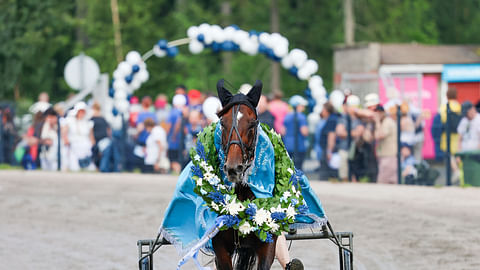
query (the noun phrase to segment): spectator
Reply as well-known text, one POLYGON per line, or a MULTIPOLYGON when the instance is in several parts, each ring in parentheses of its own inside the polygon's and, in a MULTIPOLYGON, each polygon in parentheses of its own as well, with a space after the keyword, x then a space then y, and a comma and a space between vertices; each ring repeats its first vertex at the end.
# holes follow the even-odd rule
POLYGON ((146 141, 145 153, 144 166, 142 170, 143 173, 150 173, 159 172, 164 173, 168 172, 170 165, 166 155, 167 151, 167 145, 166 134, 164 130, 161 126, 155 124, 154 120, 152 118, 148 118, 144 121, 146 130, 149 134, 146 141))
POLYGON ((308 128, 306 118, 303 112, 305 109, 305 107, 308 103, 304 98, 298 95, 296 95, 290 98, 290 104, 293 108, 293 112, 287 114, 284 119, 284 125, 281 133, 284 137, 285 146, 290 156, 293 160, 296 168, 302 170, 303 164, 306 154, 306 147, 308 132, 308 128))
POLYGON ((404 179, 404 183, 407 184, 413 184, 415 183, 415 179, 417 176, 417 170, 415 166, 418 163, 412 153, 412 147, 406 143, 402 143, 401 148, 401 162, 402 178, 404 179))
POLYGON ((181 85, 176 86, 175 91, 175 95, 184 95, 186 98, 186 89, 187 89, 185 85, 181 84, 181 85))
POLYGON ((100 171, 105 172, 110 171, 110 157, 106 151, 109 147, 111 148, 112 141, 111 138, 111 130, 109 125, 101 113, 101 108, 99 104, 95 102, 92 107, 93 114, 91 120, 93 123, 93 134, 94 140, 93 151, 93 160, 95 164, 100 171))
POLYGON ((320 160, 320 179, 337 178, 337 172, 335 168, 331 168, 329 164, 332 158, 334 152, 336 136, 335 133, 337 122, 338 116, 333 106, 330 102, 326 102, 323 106, 321 114, 322 119, 325 119, 325 123, 319 134, 317 134, 317 139, 322 150, 322 156, 320 160))
POLYGON ((183 154, 185 147, 184 143, 185 137, 184 129, 185 129, 186 122, 184 119, 183 115, 188 108, 186 106, 186 99, 184 95, 177 94, 173 98, 173 108, 167 121, 167 134, 168 150, 167 154, 169 159, 171 163, 171 169, 176 173, 180 173, 184 161, 183 154))
MULTIPOLYGON (((458 144, 459 140, 457 132, 457 128, 461 118, 461 106, 457 99, 457 92, 456 88, 449 88, 446 94, 450 109, 452 113, 449 115, 450 125, 449 127, 446 126, 447 112, 446 104, 444 104, 440 107, 439 112, 443 126, 443 131, 441 136, 441 140, 440 149, 446 153, 446 129, 449 128, 451 136, 450 141, 450 152, 453 156, 458 150, 458 144)), ((456 164, 452 164, 456 171, 456 164)))
POLYGON ((69 146, 68 157, 68 168, 72 171, 77 171, 81 169, 87 169, 92 170, 94 169, 94 165, 92 161, 92 154, 91 150, 93 143, 93 122, 87 120, 86 113, 87 105, 83 102, 78 102, 70 113, 66 120, 66 137, 64 138, 65 144, 69 146))
POLYGON ((480 114, 476 110, 476 109, 470 101, 465 101, 462 105, 462 114, 463 116, 459 124, 457 129, 459 137, 459 146, 458 151, 472 151, 480 149, 480 114))
POLYGON ((357 116, 356 111, 360 105, 360 98, 354 95, 347 96, 345 107, 345 112, 338 120, 337 126, 335 131, 337 139, 336 141, 338 153, 340 158, 340 165, 338 171, 338 175, 341 180, 347 180, 348 176, 349 164, 349 155, 351 147, 355 148, 355 142, 363 135, 364 129, 363 124, 357 116), (348 144, 348 127, 350 121, 350 125, 351 145, 348 144))
POLYGON ((156 112, 155 112, 158 123, 163 127, 165 127, 171 108, 170 104, 168 104, 168 100, 167 96, 163 94, 159 94, 156 99, 155 102, 155 108, 156 112))
POLYGON ((400 139, 401 143, 405 143, 412 147, 415 143, 415 124, 412 118, 409 114, 409 107, 408 103, 404 101, 400 106, 401 115, 400 124, 401 134, 400 139))
POLYGON ((262 95, 260 98, 257 108, 258 120, 262 123, 266 124, 271 128, 273 128, 275 119, 274 117, 269 110, 269 106, 268 101, 266 96, 262 95))
POLYGON ((0 154, 3 154, 0 157, 0 163, 4 163, 8 164, 13 165, 15 164, 14 155, 15 143, 17 139, 17 133, 13 119, 13 114, 11 109, 7 105, 7 107, 0 109, 1 123, 0 122, 1 128, 0 139, 2 143, 2 149, 0 149, 0 154))
POLYGON ((44 92, 41 92, 38 97, 38 101, 31 106, 30 105, 29 111, 33 114, 37 113, 38 112, 45 112, 51 105, 49 102, 49 97, 48 93, 44 92))
POLYGON ((397 161, 396 157, 397 151, 397 126, 394 120, 386 114, 385 110, 381 105, 377 105, 375 117, 375 131, 374 136, 377 141, 376 150, 378 161, 378 165, 379 171, 377 181, 378 183, 389 184, 393 184, 397 183, 397 161))
POLYGON ((152 109, 152 101, 151 97, 147 96, 146 96, 142 98, 141 105, 142 106, 141 110, 138 114, 138 117, 136 122, 137 128, 137 129, 140 133, 142 129, 143 131, 143 123, 147 118, 151 118, 153 119, 155 123, 157 123, 157 119, 155 114, 152 109))
POLYGON ((41 169, 49 171, 54 171, 58 169, 58 123, 57 125, 58 116, 55 110, 51 107, 44 112, 45 120, 42 128, 41 135, 41 142, 40 159, 41 169))
POLYGON ((200 91, 195 89, 192 89, 188 91, 188 106, 190 111, 194 111, 195 110, 201 112, 202 110, 202 95, 200 91))
POLYGON ((274 124, 274 128, 277 133, 281 133, 281 132, 283 125, 285 116, 288 114, 289 110, 288 104, 282 100, 283 95, 281 91, 279 90, 274 90, 273 92, 273 96, 272 100, 269 104, 269 109, 271 113, 275 118, 274 124))

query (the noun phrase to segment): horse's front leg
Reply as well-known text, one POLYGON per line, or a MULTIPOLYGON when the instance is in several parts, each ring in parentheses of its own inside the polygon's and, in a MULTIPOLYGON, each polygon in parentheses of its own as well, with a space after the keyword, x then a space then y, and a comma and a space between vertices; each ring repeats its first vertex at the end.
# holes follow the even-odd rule
POLYGON ((212 240, 212 245, 216 258, 216 266, 217 270, 233 270, 231 255, 234 251, 228 249, 229 246, 233 246, 233 238, 228 233, 230 230, 224 231, 218 233, 212 240), (231 242, 229 245, 228 243, 231 237, 231 242))
POLYGON ((277 237, 275 235, 273 243, 263 243, 257 246, 256 252, 258 257, 258 265, 257 269, 260 270, 268 270, 270 269, 275 257, 275 249, 277 237))

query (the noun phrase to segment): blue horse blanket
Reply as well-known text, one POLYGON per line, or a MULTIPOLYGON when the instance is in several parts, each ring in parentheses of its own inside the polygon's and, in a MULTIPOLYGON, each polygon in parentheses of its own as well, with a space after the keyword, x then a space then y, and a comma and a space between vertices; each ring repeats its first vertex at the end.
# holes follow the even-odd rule
MULTIPOLYGON (((162 224, 160 228, 160 232, 165 239, 175 245, 180 254, 184 254, 202 238, 208 229, 214 226, 217 215, 206 206, 202 198, 194 192, 195 182, 192 178, 192 161, 183 170, 178 180, 173 197, 166 211, 162 224)), ((254 161, 248 172, 246 172, 249 187, 257 198, 265 198, 272 197, 275 184, 275 169, 274 148, 263 128, 259 124, 258 129, 254 161)), ((307 177, 301 173, 298 177, 302 194, 307 204, 309 212, 305 215, 296 215, 296 223, 290 226, 292 228, 310 228, 319 227, 327 223, 327 219, 321 203, 310 186, 307 177)), ((225 158, 221 145, 221 130, 220 125, 217 125, 214 135, 214 140, 222 169, 225 158)), ((221 176, 224 180, 225 184, 231 184, 221 170, 221 176)), ((211 240, 203 249, 207 251, 211 250, 211 240)))

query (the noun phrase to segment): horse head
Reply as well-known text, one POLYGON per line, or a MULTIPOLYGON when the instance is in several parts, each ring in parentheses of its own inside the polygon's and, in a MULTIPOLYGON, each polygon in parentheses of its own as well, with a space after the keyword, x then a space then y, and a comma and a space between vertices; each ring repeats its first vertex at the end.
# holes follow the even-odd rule
POLYGON ((257 135, 257 131, 258 123, 256 109, 261 94, 262 84, 258 79, 247 95, 240 93, 233 96, 224 86, 224 80, 222 79, 217 84, 217 90, 219 98, 222 104, 223 108, 218 114, 222 130, 222 147, 225 154, 224 171, 230 181, 236 184, 245 183, 245 173, 252 164, 254 158, 257 135))

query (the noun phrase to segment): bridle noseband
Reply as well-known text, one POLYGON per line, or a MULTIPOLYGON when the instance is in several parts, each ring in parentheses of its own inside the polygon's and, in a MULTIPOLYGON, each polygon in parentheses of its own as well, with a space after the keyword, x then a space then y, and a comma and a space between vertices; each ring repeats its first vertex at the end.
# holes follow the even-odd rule
MULTIPOLYGON (((242 162, 246 170, 251 164, 251 159, 253 159, 254 155, 255 148, 257 136, 257 132, 258 120, 256 119, 254 123, 256 125, 253 127, 254 131, 254 137, 253 142, 249 145, 245 145, 242 140, 240 133, 238 129, 238 123, 237 116, 239 112, 240 108, 240 104, 232 106, 232 124, 230 129, 228 133, 227 142, 226 144, 223 144, 223 135, 222 138, 222 146, 225 156, 225 160, 227 159, 228 153, 231 145, 237 144, 241 148, 242 154, 242 162), (233 131, 236 133, 239 139, 237 140, 232 140, 233 131)), ((222 125, 223 128, 223 122, 222 125)))

